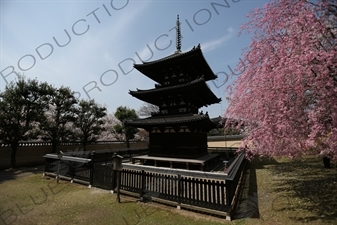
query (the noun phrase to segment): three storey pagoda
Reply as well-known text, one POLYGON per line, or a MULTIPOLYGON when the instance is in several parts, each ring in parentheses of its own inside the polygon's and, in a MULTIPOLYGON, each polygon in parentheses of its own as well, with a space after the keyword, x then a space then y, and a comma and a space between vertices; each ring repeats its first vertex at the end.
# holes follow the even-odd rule
POLYGON ((215 123, 211 121, 207 113, 198 112, 201 107, 208 106, 215 103, 219 103, 221 99, 215 96, 206 83, 208 81, 218 78, 212 71, 202 54, 200 44, 189 51, 185 52, 181 52, 181 39, 179 18, 178 16, 176 31, 177 33, 176 50, 172 55, 153 61, 133 65, 137 70, 154 81, 156 81, 155 88, 146 90, 138 90, 129 92, 132 96, 159 107, 159 112, 152 113, 151 117, 142 119, 138 119, 126 122, 126 125, 142 128, 149 132, 149 154, 146 156, 135 157, 151 165, 176 167, 189 169, 193 165, 202 170, 209 170, 210 164, 216 163, 219 159, 218 155, 208 154, 207 149, 207 132, 216 127, 215 123))

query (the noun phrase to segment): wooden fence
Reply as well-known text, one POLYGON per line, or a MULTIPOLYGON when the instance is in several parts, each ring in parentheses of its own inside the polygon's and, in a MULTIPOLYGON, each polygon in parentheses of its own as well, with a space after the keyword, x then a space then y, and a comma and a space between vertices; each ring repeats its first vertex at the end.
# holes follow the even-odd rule
POLYGON ((227 220, 231 218, 233 210, 237 201, 238 187, 240 186, 246 161, 242 152, 232 163, 224 173, 220 173, 197 171, 157 167, 127 164, 123 164, 123 169, 122 173, 121 186, 122 193, 130 194, 137 197, 145 201, 149 199, 167 204, 177 206, 177 208, 185 208, 227 217, 227 220))
MULTIPOLYGON (((225 172, 218 173, 158 167, 138 165, 127 163, 123 163, 123 170, 121 174, 121 192, 130 195, 137 197, 144 201, 151 200, 175 206, 178 208, 185 208, 213 214, 225 217, 230 220, 238 198, 238 191, 244 172, 246 162, 243 151, 230 165, 225 172)), ((57 155, 53 154, 49 154, 45 155, 46 161, 45 174, 55 176, 60 174, 62 178, 80 182, 88 185, 109 190, 114 190, 116 186, 115 171, 113 171, 111 164, 107 163, 107 153, 92 153, 84 158, 80 158, 68 156, 63 156, 60 161, 57 155)), ((119 152, 125 155, 141 154, 141 150, 134 150, 126 152, 119 152)))
POLYGON ((95 186, 100 187, 108 187, 112 183, 106 184, 113 178, 105 178, 109 176, 109 170, 112 165, 106 166, 111 161, 113 153, 116 153, 122 156, 127 160, 134 156, 142 155, 148 153, 148 149, 131 149, 127 150, 123 149, 114 149, 112 150, 99 150, 90 152, 86 151, 79 151, 77 152, 65 153, 59 159, 59 155, 55 154, 47 154, 44 156, 45 160, 45 166, 44 173, 48 175, 58 175, 64 179, 68 179, 72 181, 77 181, 88 185, 92 185, 95 181, 95 186), (101 169, 104 163, 105 165, 104 169, 101 169))

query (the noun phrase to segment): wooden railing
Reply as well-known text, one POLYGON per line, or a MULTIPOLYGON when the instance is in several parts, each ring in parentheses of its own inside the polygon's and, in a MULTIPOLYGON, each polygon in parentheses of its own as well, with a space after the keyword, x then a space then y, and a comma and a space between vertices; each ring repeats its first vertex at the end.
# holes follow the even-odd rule
POLYGON ((57 154, 48 154, 44 156, 46 159, 45 164, 44 175, 58 176, 62 178, 81 183, 89 185, 92 177, 92 162, 91 158, 84 158, 69 156, 63 156, 60 159, 57 154))
POLYGON ((100 166, 103 163, 108 164, 112 159, 112 155, 116 153, 123 156, 126 160, 136 155, 146 154, 148 151, 148 149, 131 149, 127 150, 123 149, 116 149, 112 150, 101 150, 90 152, 83 151, 67 152, 63 154, 60 159, 58 154, 47 154, 43 157, 46 159, 45 164, 45 174, 54 175, 56 176, 59 175, 63 178, 81 182, 85 184, 92 185, 108 187, 111 183, 106 185, 106 179, 110 182, 110 178, 106 178, 106 176, 104 170, 108 170, 110 166, 106 166, 102 170, 100 166), (103 177, 101 183, 99 177, 103 177), (94 177, 96 178, 95 180, 96 184, 94 184, 94 177))
MULTIPOLYGON (((242 151, 235 159, 225 171, 220 173, 167 168, 139 165, 127 163, 123 163, 123 167, 121 183, 121 191, 122 193, 138 197, 142 200, 151 200, 176 206, 178 208, 187 208, 226 217, 227 219, 231 219, 233 210, 237 201, 238 191, 244 171, 246 160, 242 151)), ((111 164, 105 162, 102 151, 101 153, 92 153, 85 158, 80 158, 68 156, 63 156, 60 162, 56 154, 49 154, 45 155, 46 161, 45 174, 57 176, 58 166, 60 166, 60 177, 63 178, 110 190, 114 190, 116 186, 115 171, 112 170, 111 164)), ((125 155, 130 154, 130 152, 126 152, 125 155)))
POLYGON ((140 197, 140 199, 149 199, 160 202, 177 206, 178 208, 182 207, 223 216, 229 218, 237 200, 237 188, 244 171, 245 160, 243 151, 231 164, 225 172, 220 173, 185 170, 129 164, 125 163, 123 165, 122 179, 121 188, 124 193, 140 197))

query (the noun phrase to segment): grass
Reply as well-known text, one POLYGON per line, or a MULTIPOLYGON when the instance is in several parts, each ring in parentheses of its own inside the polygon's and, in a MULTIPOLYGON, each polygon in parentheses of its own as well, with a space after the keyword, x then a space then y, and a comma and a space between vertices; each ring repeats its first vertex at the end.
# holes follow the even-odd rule
POLYGON ((9 176, 9 172, 2 171, 0 182, 0 224, 114 224, 121 225, 150 224, 160 225, 171 224, 208 224, 212 225, 223 224, 270 224, 274 225, 281 224, 337 224, 337 168, 324 169, 322 161, 315 158, 307 158, 303 161, 282 159, 262 160, 254 160, 247 170, 242 196, 235 220, 230 222, 223 219, 163 205, 150 202, 146 203, 139 202, 134 198, 122 195, 120 205, 116 201, 116 195, 112 195, 107 191, 95 188, 90 189, 83 185, 69 183, 61 180, 58 185, 54 178, 42 177, 42 172, 36 172, 23 176, 9 176))
POLYGON ((0 186, 1 193, 0 198, 0 224, 86 224, 115 224, 120 225, 151 224, 155 225, 162 224, 209 224, 213 225, 220 224, 221 219, 208 216, 200 216, 196 213, 188 212, 186 214, 181 210, 152 203, 143 203, 139 202, 134 198, 122 195, 120 205, 116 201, 116 195, 112 195, 108 191, 95 188, 88 188, 84 185, 74 184, 61 180, 58 185, 54 178, 42 177, 42 173, 20 177, 2 182, 0 186))
POLYGON ((281 158, 267 160, 265 159, 261 161, 257 159, 254 160, 247 172, 245 187, 243 191, 243 197, 237 217, 241 218, 242 224, 307 224, 337 224, 337 171, 336 167, 329 169, 324 169, 322 159, 308 157, 303 160, 292 160, 281 158))

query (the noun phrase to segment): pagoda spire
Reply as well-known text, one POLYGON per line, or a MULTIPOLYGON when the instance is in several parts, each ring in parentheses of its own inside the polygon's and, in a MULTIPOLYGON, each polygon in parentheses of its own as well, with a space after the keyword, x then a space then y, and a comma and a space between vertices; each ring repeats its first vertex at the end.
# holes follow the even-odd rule
POLYGON ((176 30, 176 49, 175 53, 180 53, 181 51, 181 35, 180 26, 179 15, 177 15, 176 30))

